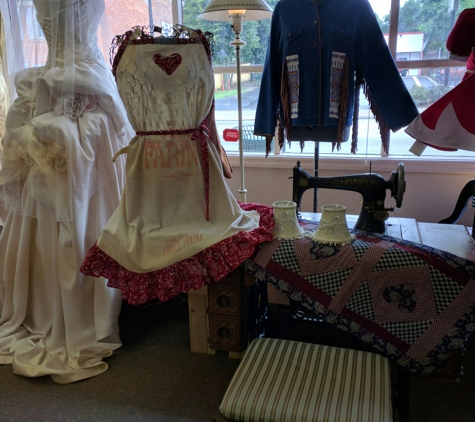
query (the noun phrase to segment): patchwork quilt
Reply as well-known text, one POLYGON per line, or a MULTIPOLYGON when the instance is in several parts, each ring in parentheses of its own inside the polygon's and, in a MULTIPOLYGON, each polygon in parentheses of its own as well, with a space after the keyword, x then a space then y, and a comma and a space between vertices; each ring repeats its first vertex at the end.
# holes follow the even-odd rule
MULTIPOLYGON (((260 281, 271 285, 308 309, 314 312, 325 321, 358 337, 401 365, 420 375, 427 375, 453 352, 461 348, 466 340, 475 330, 475 263, 449 253, 416 243, 388 236, 353 230, 356 239, 350 244, 332 246, 314 241, 310 236, 297 239, 277 239, 263 244, 255 255, 244 263, 245 269, 253 274, 260 281)), ((316 226, 307 224, 304 229, 315 230, 316 226)))

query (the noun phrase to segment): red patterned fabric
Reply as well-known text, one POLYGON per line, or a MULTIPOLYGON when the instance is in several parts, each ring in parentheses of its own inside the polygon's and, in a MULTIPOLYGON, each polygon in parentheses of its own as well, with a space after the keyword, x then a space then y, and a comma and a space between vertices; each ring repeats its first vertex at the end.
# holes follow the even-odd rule
POLYGON ((219 281, 253 255, 257 248, 261 243, 273 240, 273 236, 269 231, 274 227, 273 212, 272 207, 258 204, 247 203, 241 204, 241 208, 247 211, 256 210, 260 215, 260 226, 249 232, 240 232, 213 245, 189 258, 159 270, 146 273, 138 273, 128 270, 106 254, 95 245, 91 248, 84 261, 80 270, 83 274, 108 279, 108 286, 122 290, 124 300, 133 305, 141 305, 155 299, 165 302, 179 294, 198 289, 205 285, 219 281))
MULTIPOLYGON (((380 260, 386 251, 386 250, 395 245, 393 243, 382 240, 366 250, 360 259, 355 264, 345 283, 341 288, 333 299, 329 306, 329 310, 340 313, 343 310, 351 298, 366 280, 369 274, 380 260)), ((341 262, 345 265, 345 261, 342 258, 341 262)))
POLYGON ((199 128, 194 131, 192 136, 192 140, 200 140, 201 151, 202 169, 205 187, 205 191, 206 211, 206 220, 209 221, 209 198, 210 192, 209 170, 208 147, 208 139, 212 139, 211 133, 204 122, 199 128))
POLYGON ((129 41, 129 44, 132 45, 136 45, 153 44, 155 43, 154 38, 155 37, 149 36, 149 35, 142 32, 141 37, 142 38, 133 39, 129 41))
POLYGON ((181 63, 182 59, 181 55, 175 53, 167 57, 162 56, 162 55, 158 53, 153 55, 153 59, 154 63, 162 69, 168 75, 172 75, 177 69, 181 63))
MULTIPOLYGON (((387 236, 355 230, 355 241, 347 245, 329 245, 320 243, 309 237, 294 239, 276 239, 261 245, 255 255, 243 264, 244 269, 254 275, 258 281, 268 283, 287 296, 313 312, 322 320, 347 332, 369 344, 384 355, 419 375, 427 375, 451 354, 463 347, 464 343, 475 331, 475 262, 420 244, 387 236)), ((316 231, 316 223, 301 222, 301 226, 308 232, 316 231)))

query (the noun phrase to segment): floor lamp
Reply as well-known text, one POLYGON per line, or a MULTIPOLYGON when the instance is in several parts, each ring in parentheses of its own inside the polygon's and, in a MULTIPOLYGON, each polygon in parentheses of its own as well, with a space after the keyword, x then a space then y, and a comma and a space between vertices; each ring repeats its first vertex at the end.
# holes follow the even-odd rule
POLYGON ((244 166, 244 158, 242 132, 242 109, 241 86, 241 77, 240 48, 246 45, 246 42, 240 39, 240 35, 242 31, 242 21, 244 18, 248 20, 260 20, 272 17, 272 10, 264 0, 211 0, 208 5, 198 17, 206 20, 219 21, 227 21, 232 18, 232 27, 235 34, 235 40, 229 44, 235 47, 236 53, 237 79, 238 115, 239 143, 239 151, 241 174, 241 188, 238 190, 241 195, 241 202, 245 203, 247 191, 245 187, 244 166))

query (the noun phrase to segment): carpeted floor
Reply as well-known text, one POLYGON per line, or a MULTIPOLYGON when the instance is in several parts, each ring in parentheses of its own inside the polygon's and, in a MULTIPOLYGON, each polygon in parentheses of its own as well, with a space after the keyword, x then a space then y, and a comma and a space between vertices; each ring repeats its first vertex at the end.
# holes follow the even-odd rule
MULTIPOLYGON (((203 421, 210 422, 218 407, 223 394, 239 362, 229 358, 227 353, 219 352, 215 355, 197 354, 190 352, 188 324, 188 310, 186 301, 171 301, 165 304, 140 308, 124 305, 121 316, 121 333, 124 346, 108 359, 109 370, 94 378, 68 385, 58 385, 48 377, 33 379, 20 377, 14 374, 10 365, 0 366, 0 422, 11 422, 37 421, 42 422, 99 421, 103 422, 180 421, 203 421)), ((411 385, 411 422, 475 422, 475 341, 470 341, 465 358, 465 375, 460 386, 454 387, 436 385, 413 377, 411 385)))
POLYGON ((190 421, 210 421, 219 404, 227 385, 239 362, 231 359, 224 352, 213 355, 191 353, 188 330, 188 310, 186 302, 179 304, 172 300, 165 304, 140 308, 124 305, 121 316, 121 333, 123 345, 108 361, 109 369, 101 375, 73 384, 59 385, 47 377, 32 379, 15 376, 10 365, 0 365, 0 422, 13 421, 63 422, 78 421, 124 422, 161 421, 167 422, 190 421))

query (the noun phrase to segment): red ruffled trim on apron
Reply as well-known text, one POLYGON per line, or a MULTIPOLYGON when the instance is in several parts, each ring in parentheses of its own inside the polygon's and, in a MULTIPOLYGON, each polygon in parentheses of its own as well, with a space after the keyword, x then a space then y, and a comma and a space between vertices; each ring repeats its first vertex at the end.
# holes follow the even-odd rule
POLYGON ((156 299, 164 302, 178 295, 218 281, 239 267, 243 262, 251 257, 261 243, 273 240, 273 236, 270 232, 274 226, 273 213, 273 208, 265 205, 247 203, 239 205, 246 211, 256 210, 260 215, 259 227, 249 232, 242 231, 211 246, 186 259, 156 271, 144 273, 139 273, 127 270, 98 247, 96 243, 89 251, 80 269, 82 273, 88 276, 101 277, 108 279, 108 286, 122 290, 122 298, 132 305, 140 305, 156 299))

